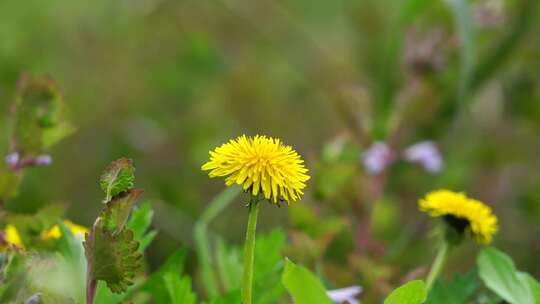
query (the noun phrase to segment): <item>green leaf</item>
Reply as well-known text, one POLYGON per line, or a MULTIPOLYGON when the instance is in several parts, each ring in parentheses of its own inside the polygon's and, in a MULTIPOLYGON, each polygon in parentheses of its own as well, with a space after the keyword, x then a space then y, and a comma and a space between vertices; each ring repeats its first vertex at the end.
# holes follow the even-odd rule
POLYGON ((288 259, 286 259, 284 271, 282 275, 282 283, 292 297, 295 304, 311 304, 315 303, 320 304, 332 304, 332 302, 328 296, 324 287, 320 280, 306 268, 301 266, 296 265, 288 259))
POLYGON ((130 230, 124 230, 114 234, 110 231, 98 225, 94 227, 92 231, 87 237, 84 243, 85 251, 89 269, 90 280, 102 280, 106 282, 108 287, 115 293, 125 292, 128 286, 133 284, 133 279, 137 270, 139 269, 141 264, 142 254, 138 251, 139 243, 133 239, 133 232, 130 230))
POLYGON ((420 304, 424 302, 426 298, 427 294, 424 282, 420 280, 415 280, 407 283, 396 289, 385 299, 384 304, 420 304))
POLYGON ((135 240, 139 241, 140 245, 140 250, 144 251, 154 238, 158 234, 156 230, 147 231, 151 224, 153 216, 153 211, 149 202, 145 201, 139 208, 135 207, 131 213, 131 216, 126 226, 128 229, 133 231, 135 240))
POLYGON ((102 189, 106 195, 105 202, 109 201, 115 196, 134 187, 134 181, 135 177, 134 175, 135 169, 130 159, 120 158, 109 165, 102 174, 100 178, 100 185, 102 189))
POLYGON ((540 304, 540 284, 534 277, 527 273, 522 272, 518 272, 518 275, 522 281, 526 283, 529 287, 531 291, 536 302, 534 303, 539 304, 540 304))
POLYGON ((532 291, 529 287, 519 276, 512 260, 510 257, 494 248, 490 247, 482 250, 477 258, 477 262, 479 270, 479 275, 487 287, 503 299, 512 304, 535 304, 532 291))
POLYGON ((233 246, 228 246, 224 240, 221 238, 217 240, 216 253, 216 261, 220 282, 223 286, 225 292, 229 292, 240 287, 243 269, 242 257, 240 248, 233 246))
POLYGON ((124 227, 128 219, 131 210, 144 191, 141 189, 132 189, 121 193, 113 197, 112 200, 108 201, 105 206, 101 211, 99 217, 99 225, 110 231, 117 233, 124 229, 124 227))
POLYGON ((258 237, 255 249, 254 266, 256 270, 253 280, 258 281, 262 280, 270 274, 275 271, 277 267, 282 267, 282 252, 286 243, 286 235, 282 230, 276 229, 269 233, 258 236, 258 237))
POLYGON ((59 256, 54 256, 55 267, 50 271, 44 272, 42 276, 34 279, 40 291, 47 291, 48 293, 65 296, 76 300, 77 303, 83 303, 85 296, 85 281, 86 271, 85 258, 83 246, 80 238, 74 236, 68 228, 59 220, 58 225, 61 232, 61 236, 58 240, 57 245, 59 256))
MULTIPOLYGON (((194 230, 194 237, 200 266, 202 270, 202 279, 205 289, 211 297, 218 295, 219 291, 218 290, 217 276, 215 270, 215 264, 212 259, 211 238, 208 232, 208 224, 223 211, 228 205, 232 203, 233 199, 237 197, 241 190, 239 187, 229 187, 223 191, 211 201, 195 225, 194 230)), ((220 258, 224 258, 225 252, 220 252, 218 247, 218 264, 220 258)), ((229 282, 225 277, 224 282, 229 282)), ((230 287, 225 286, 228 291, 230 287)), ((222 267, 224 265, 218 265, 218 267, 222 267)))
POLYGON ((191 288, 191 279, 188 277, 184 277, 180 278, 180 274, 177 272, 168 271, 162 277, 165 285, 168 292, 169 297, 169 301, 166 303, 177 304, 194 304, 196 301, 196 296, 193 292, 191 288))
POLYGON ((463 275, 456 275, 449 283, 445 284, 440 280, 437 280, 429 294, 426 304, 459 304, 468 303, 468 301, 476 291, 478 285, 476 280, 477 272, 473 270, 463 275))
POLYGON ((171 254, 168 258, 158 270, 151 274, 141 287, 139 291, 148 293, 151 297, 151 303, 169 303, 169 298, 168 291, 166 286, 164 286, 163 277, 168 273, 176 273, 181 274, 183 271, 183 266, 186 258, 187 250, 178 250, 171 254))
POLYGON ((26 266, 26 257, 27 256, 12 252, 0 252, 2 271, 1 273, 2 277, 2 284, 0 284, 0 303, 10 303, 10 300, 16 297, 17 293, 22 287, 26 280, 25 275, 27 271, 26 266))

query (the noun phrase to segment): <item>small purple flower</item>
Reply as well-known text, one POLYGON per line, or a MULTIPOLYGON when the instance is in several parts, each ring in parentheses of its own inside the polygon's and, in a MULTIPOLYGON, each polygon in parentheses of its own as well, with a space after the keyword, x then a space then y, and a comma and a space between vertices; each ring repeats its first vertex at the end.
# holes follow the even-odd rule
POLYGON ((9 154, 5 157, 5 161, 8 166, 13 167, 17 165, 19 163, 20 159, 20 155, 18 152, 14 152, 9 154))
POLYGON ((404 152, 404 157, 407 161, 421 165, 425 170, 431 173, 436 173, 441 171, 444 165, 444 162, 441 155, 439 150, 436 145, 436 144, 431 141, 423 141, 412 145, 407 148, 404 152))
POLYGON ((394 160, 394 154, 388 145, 384 142, 379 141, 374 143, 366 150, 362 156, 362 161, 365 168, 369 173, 375 175, 379 174, 385 170, 394 160))
POLYGON ((52 157, 49 155, 38 155, 34 160, 36 166, 47 166, 51 164, 52 162, 52 157))
POLYGON ((346 303, 351 304, 357 304, 361 303, 355 298, 362 292, 362 287, 358 286, 352 286, 344 288, 340 289, 332 290, 327 291, 328 296, 336 303, 338 304, 342 304, 346 303))

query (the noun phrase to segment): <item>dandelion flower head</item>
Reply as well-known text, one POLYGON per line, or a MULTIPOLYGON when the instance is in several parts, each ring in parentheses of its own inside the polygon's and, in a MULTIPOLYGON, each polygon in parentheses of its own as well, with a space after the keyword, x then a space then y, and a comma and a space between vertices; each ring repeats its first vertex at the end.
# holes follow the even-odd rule
POLYGON ((260 192, 267 200, 277 203, 279 199, 288 203, 301 199, 306 181, 310 178, 307 174, 308 170, 300 156, 291 146, 285 145, 279 139, 263 136, 248 137, 243 135, 224 144, 210 152, 210 160, 202 166, 202 170, 209 171, 209 177, 226 177, 225 182, 227 186, 235 184, 242 185, 244 190, 251 192, 253 196, 258 196, 260 192))
POLYGON ((463 223, 462 228, 470 232, 474 239, 478 242, 484 244, 489 244, 498 230, 498 223, 497 218, 493 213, 490 207, 480 201, 473 199, 467 197, 464 193, 460 193, 447 190, 439 190, 428 193, 424 198, 419 201, 420 210, 427 213, 433 217, 443 217, 450 222, 457 223, 463 223))

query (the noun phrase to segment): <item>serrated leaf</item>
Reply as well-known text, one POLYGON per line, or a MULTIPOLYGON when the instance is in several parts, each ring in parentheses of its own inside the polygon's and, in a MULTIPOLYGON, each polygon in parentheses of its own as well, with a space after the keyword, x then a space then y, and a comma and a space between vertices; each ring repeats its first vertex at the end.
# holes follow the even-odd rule
POLYGON ((89 269, 90 280, 104 280, 113 293, 125 292, 128 286, 132 285, 135 274, 141 265, 142 254, 138 251, 139 243, 133 239, 133 231, 125 229, 114 234, 110 231, 97 225, 87 237, 84 243, 85 251, 89 269))
POLYGON ((195 304, 196 300, 196 296, 193 292, 191 286, 191 279, 185 276, 181 278, 179 272, 167 271, 162 277, 169 296, 169 301, 166 303, 177 304, 195 304))
POLYGON ((114 196, 111 200, 107 202, 105 206, 101 211, 99 217, 99 225, 107 230, 112 231, 115 233, 119 233, 124 227, 127 221, 132 208, 144 191, 141 189, 131 189, 114 196))
POLYGON ((477 263, 479 270, 479 274, 485 285, 491 290, 503 299, 512 304, 535 304, 536 302, 533 297, 533 294, 527 283, 521 280, 519 276, 512 260, 509 256, 494 248, 490 247, 482 250, 477 258, 477 263))
POLYGON ((403 285, 396 289, 385 299, 384 304, 420 304, 424 302, 426 298, 427 294, 424 282, 420 280, 414 280, 416 281, 411 281, 403 285))
POLYGON ((473 270, 466 274, 462 275, 456 275, 451 281, 446 284, 439 280, 434 284, 432 289, 429 294, 426 304, 460 304, 467 303, 477 289, 477 272, 473 270))
POLYGON ((332 304, 332 302, 328 296, 324 287, 320 280, 306 268, 302 266, 298 266, 286 258, 285 267, 282 276, 282 283, 292 297, 295 304, 311 304, 315 303, 320 304, 332 304))
POLYGON ((105 170, 102 174, 100 178, 100 185, 102 189, 106 195, 105 202, 110 201, 113 197, 134 187, 134 181, 135 177, 134 175, 135 169, 130 159, 122 158, 112 162, 105 170))

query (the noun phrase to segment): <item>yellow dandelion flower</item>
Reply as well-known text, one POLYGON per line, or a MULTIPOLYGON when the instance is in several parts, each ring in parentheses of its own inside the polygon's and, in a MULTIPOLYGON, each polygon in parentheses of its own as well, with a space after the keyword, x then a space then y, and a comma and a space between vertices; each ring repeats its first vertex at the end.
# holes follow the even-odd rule
MULTIPOLYGON (((75 236, 84 236, 88 232, 88 228, 84 227, 85 226, 78 225, 68 220, 64 220, 63 223, 72 233, 75 236)), ((42 237, 45 240, 58 239, 62 236, 61 231, 59 225, 54 225, 53 227, 43 232, 42 237)))
POLYGON ((459 193, 446 190, 439 190, 428 193, 425 198, 421 199, 419 203, 420 210, 427 213, 433 217, 443 217, 451 223, 457 224, 463 226, 459 228, 469 231, 477 242, 484 244, 489 244, 498 230, 498 223, 497 218, 493 213, 490 207, 477 200, 469 198, 463 193, 459 193))
POLYGON ((5 227, 4 234, 5 240, 8 244, 9 245, 19 248, 24 248, 24 245, 16 227, 12 225, 8 225, 5 227))
POLYGON ((224 144, 210 152, 210 160, 202 166, 202 170, 209 171, 209 177, 225 177, 227 187, 234 184, 243 185, 244 190, 250 191, 253 196, 258 196, 261 191, 266 200, 272 200, 276 204, 278 199, 288 202, 295 201, 303 195, 303 190, 306 186, 305 182, 310 178, 307 174, 308 170, 304 167, 304 162, 296 151, 290 146, 283 144, 281 140, 264 136, 247 137, 243 135, 224 144))

